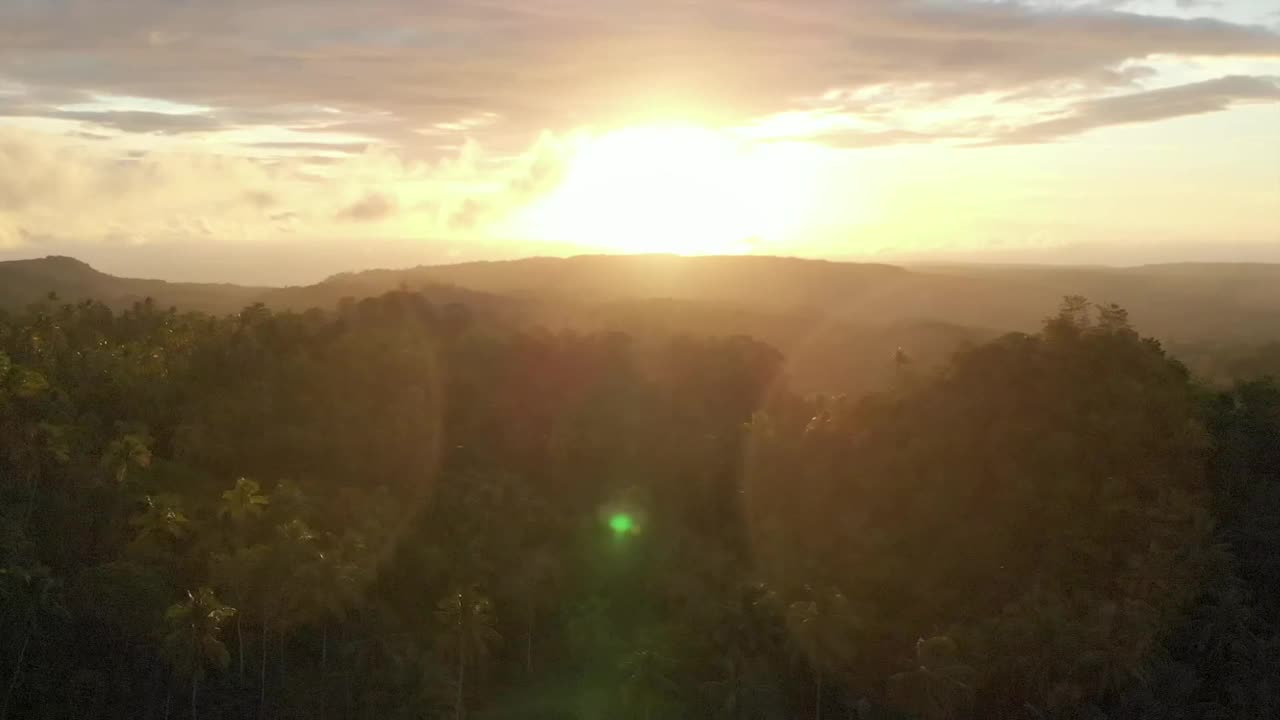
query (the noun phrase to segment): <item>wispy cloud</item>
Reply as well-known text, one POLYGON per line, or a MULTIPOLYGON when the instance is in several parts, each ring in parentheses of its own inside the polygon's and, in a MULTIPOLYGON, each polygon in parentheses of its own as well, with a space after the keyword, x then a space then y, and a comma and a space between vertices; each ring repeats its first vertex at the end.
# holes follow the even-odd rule
POLYGON ((795 140, 842 149, 933 144, 973 146, 1050 143, 1106 127, 1223 111, 1245 104, 1279 102, 1280 28, 1237 11, 1238 0, 1167 1, 1162 17, 1150 1, 986 0, 417 0, 186 0, 0 0, 0 246, 33 245, 53 236, 96 241, 252 241, 286 236, 359 238, 378 232, 448 236, 475 235, 556 188, 573 158, 568 136, 660 121, 708 125, 759 140, 795 140))
POLYGON ((282 231, 308 233, 310 237, 351 237, 352 226, 399 222, 418 233, 442 233, 457 226, 457 209, 470 202, 487 219, 548 191, 561 171, 560 159, 549 150, 556 142, 549 137, 528 154, 495 158, 472 144, 435 163, 409 162, 391 152, 368 149, 357 154, 331 154, 324 165, 305 153, 265 159, 217 153, 171 150, 120 154, 104 143, 0 126, 0 235, 7 247, 36 243, 40 237, 87 242, 165 242, 173 240, 203 240, 232 243, 276 238, 282 231))
POLYGON ((1229 76, 1199 82, 1078 102, 1064 116, 1024 125, 993 140, 997 144, 1043 142, 1081 133, 1101 127, 1148 122, 1170 118, 1220 111, 1237 104, 1280 101, 1280 79, 1243 76, 1229 76))
POLYGON ((370 147, 370 143, 360 142, 324 142, 302 141, 262 141, 247 143, 249 147, 273 150, 298 151, 316 151, 346 154, 361 153, 370 147))
POLYGON ((394 215, 398 209, 398 204, 394 198, 384 193, 375 192, 369 194, 337 213, 336 219, 348 222, 374 222, 384 220, 394 215))
MULTIPOLYGON (((307 124, 327 109, 334 124, 380 112, 387 138, 422 129, 522 142, 541 131, 617 123, 648 114, 700 112, 722 123, 741 123, 755 117, 797 109, 797 102, 836 90, 927 82, 949 96, 995 91, 1033 93, 1067 81, 1099 97, 1133 82, 1118 68, 1162 55, 1280 58, 1280 37, 1271 29, 1203 18, 1158 17, 1095 4, 1050 8, 1015 3, 810 0, 802 3, 779 0, 654 0, 642 4, 592 0, 495 0, 491 2, 380 0, 364 3, 301 2, 280 0, 174 3, 155 0, 40 2, 0 0, 0 75, 47 93, 93 91, 180 101, 214 108, 206 119, 102 114, 82 119, 140 131, 176 131, 204 123, 242 122, 243 115, 278 109, 278 124, 307 124)), ((48 117, 66 114, 46 104, 48 117)), ((861 142, 830 137, 837 145, 861 142)))

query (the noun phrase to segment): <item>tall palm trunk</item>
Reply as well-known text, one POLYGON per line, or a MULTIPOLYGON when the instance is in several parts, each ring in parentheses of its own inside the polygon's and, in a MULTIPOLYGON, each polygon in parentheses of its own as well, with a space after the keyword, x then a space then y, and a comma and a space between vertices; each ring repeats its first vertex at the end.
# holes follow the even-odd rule
POLYGON ((329 624, 326 620, 322 627, 322 679, 327 675, 327 641, 329 624))
POLYGON ((268 623, 265 603, 264 602, 261 630, 261 654, 260 677, 260 692, 258 712, 258 720, 265 720, 266 669, 267 663, 267 651, 269 639, 268 634, 268 623))
POLYGON ((39 496, 39 485, 35 473, 28 473, 28 479, 30 488, 29 501, 24 509, 20 526, 24 532, 29 525, 35 510, 36 502, 39 496))
POLYGON ((196 634, 193 631, 191 639, 191 659, 192 663, 190 704, 191 708, 191 720, 197 720, 197 696, 199 679, 201 671, 201 663, 203 659, 196 634))
POLYGON ((458 660, 458 682, 455 705, 455 720, 464 720, 464 690, 465 668, 465 654, 459 647, 458 660))
POLYGON ((533 673, 533 637, 535 629, 536 611, 532 603, 530 601, 528 626, 526 640, 525 656, 526 674, 531 676, 533 673))
POLYGON ((276 629, 280 640, 279 657, 279 678, 281 694, 281 707, 286 713, 287 711, 290 694, 290 677, 288 673, 287 658, 287 626, 283 624, 276 629))
POLYGON ((25 657, 25 653, 34 630, 34 619, 28 625, 7 690, 3 704, 0 708, 0 720, 7 720, 9 706, 12 697, 20 677, 24 662, 25 657))
MULTIPOLYGON (((353 711, 353 701, 351 685, 351 676, 355 671, 359 655, 358 645, 352 656, 350 662, 342 671, 343 683, 343 718, 351 718, 353 711)), ((348 632, 347 626, 343 623, 340 627, 341 634, 340 639, 341 647, 349 647, 348 632)), ((341 656, 339 662, 341 663, 341 656)))
POLYGON ((327 682, 327 641, 329 625, 327 619, 322 626, 322 647, 321 670, 321 681, 319 703, 320 701, 320 720, 325 720, 326 712, 327 682))
MULTIPOLYGON (((244 678, 245 670, 244 639, 242 624, 242 617, 243 613, 236 612, 236 626, 239 668, 239 673, 242 680, 244 678)), ((238 596, 237 601, 239 607, 245 607, 238 596)))
POLYGON ((823 682, 822 675, 819 671, 816 676, 815 705, 815 720, 821 720, 822 710, 822 698, 823 682))

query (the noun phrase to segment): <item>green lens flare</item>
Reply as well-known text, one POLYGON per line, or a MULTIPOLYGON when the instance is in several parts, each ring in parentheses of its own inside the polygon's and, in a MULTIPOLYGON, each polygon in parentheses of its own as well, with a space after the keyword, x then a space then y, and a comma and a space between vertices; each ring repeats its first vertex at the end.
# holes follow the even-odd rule
POLYGON ((631 516, 624 513, 616 513, 609 518, 609 526, 616 535, 622 535, 631 533, 634 528, 634 522, 631 516))

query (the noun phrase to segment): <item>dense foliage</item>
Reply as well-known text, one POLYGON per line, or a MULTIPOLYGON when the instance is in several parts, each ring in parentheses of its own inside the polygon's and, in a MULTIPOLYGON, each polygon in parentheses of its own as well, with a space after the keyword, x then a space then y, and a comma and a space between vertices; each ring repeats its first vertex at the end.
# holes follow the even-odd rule
POLYGON ((258 304, 227 318, 162 310, 144 301, 121 313, 93 303, 39 305, 0 320, 0 720, 23 718, 926 718, 1258 718, 1280 714, 1280 384, 1261 378, 1222 391, 1197 387, 1181 364, 1130 328, 1123 311, 1070 299, 1037 335, 1013 334, 960 353, 940 372, 897 356, 893 391, 855 398, 798 395, 787 388, 782 355, 749 337, 678 337, 640 344, 617 332, 551 333, 508 323, 460 304, 436 305, 404 290, 322 311, 275 313, 258 304))

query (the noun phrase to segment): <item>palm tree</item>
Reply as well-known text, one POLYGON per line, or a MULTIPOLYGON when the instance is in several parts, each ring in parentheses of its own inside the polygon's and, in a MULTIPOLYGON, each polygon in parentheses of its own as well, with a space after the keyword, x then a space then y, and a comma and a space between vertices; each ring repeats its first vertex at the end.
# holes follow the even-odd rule
POLYGON ((641 647, 628 654, 619 665, 624 675, 623 686, 624 696, 632 708, 638 708, 641 720, 651 720, 655 705, 672 696, 678 688, 673 678, 675 664, 672 659, 655 647, 641 647))
MULTIPOLYGON (((255 592, 266 595, 265 584, 270 552, 270 547, 256 543, 257 545, 238 547, 230 552, 214 553, 211 558, 211 574, 219 588, 230 593, 234 601, 242 608, 248 608, 248 598, 255 592)), ((239 674, 243 677, 245 670, 245 645, 243 628, 244 612, 237 612, 235 617, 239 674)))
POLYGON ((925 720, 954 720, 973 706, 976 670, 957 661, 957 645, 950 637, 939 636, 917 641, 915 650, 917 667, 913 670, 893 675, 888 681, 887 694, 890 704, 925 720))
POLYGON ((718 608, 717 621, 710 629, 711 642, 721 655, 720 671, 714 679, 703 684, 716 713, 727 718, 766 717, 779 699, 776 686, 769 679, 768 659, 776 655, 782 638, 778 633, 779 606, 777 594, 767 583, 741 583, 718 608))
MULTIPOLYGON (((226 546, 232 549, 229 553, 217 553, 214 558, 214 572, 232 591, 234 601, 242 608, 246 606, 246 590, 264 566, 267 548, 260 545, 250 548, 251 523, 261 517, 269 503, 268 497, 262 493, 258 483, 240 476, 236 481, 233 488, 223 492, 217 510, 218 518, 226 524, 224 528, 226 546)), ((239 672, 243 678, 244 672, 244 612, 235 615, 239 672)))
POLYGON ((229 664, 229 653, 219 637, 222 623, 236 613, 236 609, 222 603, 210 588, 202 587, 197 592, 187 592, 187 599, 171 606, 166 613, 165 618, 168 629, 164 640, 166 655, 176 670, 187 672, 191 675, 191 715, 193 720, 197 717, 197 695, 199 682, 208 664, 223 669, 229 664))
POLYGON ((129 523, 136 529, 135 544, 145 548, 167 548, 187 537, 189 533, 189 521, 182 509, 180 497, 168 494, 147 495, 142 498, 142 510, 131 517, 129 523))
POLYGON ((233 488, 222 493, 218 511, 219 518, 230 522, 233 528, 243 528, 251 520, 260 518, 269 503, 268 497, 262 493, 259 483, 240 476, 233 488))
POLYGON ((721 672, 717 678, 704 684, 704 688, 711 697, 714 711, 719 717, 730 719, 767 717, 768 709, 773 707, 777 699, 777 689, 767 678, 767 673, 759 662, 731 656, 721 661, 721 672))
POLYGON ((464 686, 467 668, 477 666, 486 660, 494 646, 501 642, 501 636, 494 627, 495 623, 491 601, 472 587, 455 589, 438 602, 435 616, 445 631, 442 640, 442 649, 455 660, 457 671, 456 682, 455 719, 461 720, 465 717, 464 686))
POLYGON ((844 664, 852 654, 848 637, 855 623, 845 596, 836 589, 818 590, 806 586, 806 598, 792 602, 786 607, 785 624, 797 651, 808 663, 815 679, 815 720, 821 720, 823 700, 823 679, 825 673, 844 664))
MULTIPOLYGON (((3 702, 0 706, 0 720, 7 719, 11 699, 20 679, 30 641, 39 631, 39 618, 42 613, 51 611, 63 612, 58 596, 61 586, 60 581, 50 575, 48 568, 41 564, 35 563, 30 566, 18 566, 0 567, 0 579, 16 578, 19 585, 19 592, 13 594, 20 596, 14 606, 27 605, 23 638, 5 694, 3 702)), ((10 601, 15 599, 7 593, 0 593, 0 600, 10 601)), ((6 589, 0 585, 0 590, 6 589)))
MULTIPOLYGON (((316 551, 311 559, 298 569, 296 581, 306 594, 299 609, 300 616, 306 621, 320 623, 322 632, 321 669, 322 686, 328 675, 329 627, 332 621, 343 619, 349 609, 359 602, 361 590, 367 581, 364 565, 358 561, 365 547, 359 537, 351 538, 345 544, 329 534, 328 549, 316 551)), ((319 691, 320 717, 325 715, 326 692, 323 685, 319 691)))
POLYGON ((526 620, 524 658, 526 675, 533 674, 533 646, 538 613, 560 580, 561 568, 554 554, 545 548, 540 548, 528 554, 521 566, 512 576, 514 593, 518 597, 523 598, 527 615, 526 620))
POLYGON ((110 473, 115 482, 122 485, 127 481, 130 469, 144 469, 150 466, 152 459, 150 448, 152 440, 149 434, 144 429, 136 432, 125 433, 110 443, 103 456, 101 466, 110 473))
POLYGON ((269 575, 260 594, 263 607, 262 629, 263 643, 262 661, 264 688, 260 690, 260 705, 265 702, 265 673, 267 650, 268 620, 273 621, 279 646, 279 668, 282 677, 288 677, 286 664, 289 632, 295 625, 306 621, 310 603, 311 588, 305 580, 305 570, 316 554, 317 533, 303 519, 295 518, 276 527, 276 534, 266 568, 269 575))

